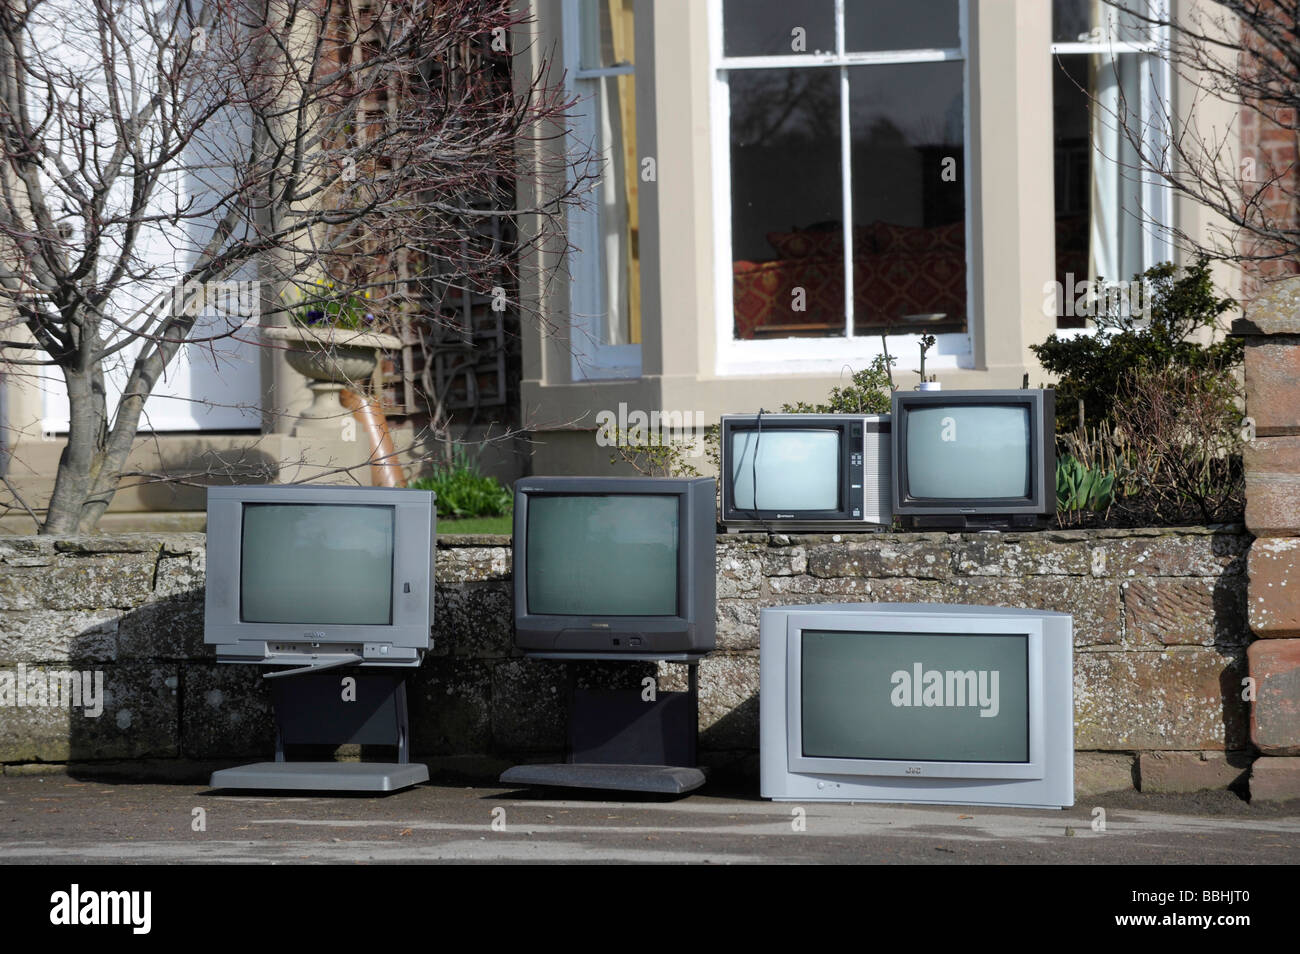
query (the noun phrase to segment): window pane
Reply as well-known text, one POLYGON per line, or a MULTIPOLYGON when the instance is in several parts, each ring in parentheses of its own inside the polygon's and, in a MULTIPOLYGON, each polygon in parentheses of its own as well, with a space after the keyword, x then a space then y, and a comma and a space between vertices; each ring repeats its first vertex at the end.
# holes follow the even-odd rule
POLYGON ((838 69, 738 70, 730 73, 732 229, 735 332, 736 338, 843 335, 844 328, 843 234, 839 118, 839 73, 838 69))
POLYGON ((724 56, 788 55, 804 52, 835 52, 834 0, 803 0, 799 3, 792 3, 788 0, 725 0, 723 8, 724 26, 724 56))
POLYGON ((855 331, 875 335, 890 325, 899 333, 919 330, 907 325, 928 315, 925 331, 964 331, 966 315, 966 269, 963 122, 963 71, 961 62, 945 62, 849 68, 854 230, 854 275, 855 331))
POLYGON ((581 0, 580 30, 581 68, 593 69, 634 63, 633 25, 632 0, 581 0))
POLYGON ((1148 0, 1122 0, 1123 11, 1101 0, 1053 0, 1052 23, 1052 38, 1054 43, 1095 42, 1146 42, 1150 37, 1152 26, 1139 17, 1150 16, 1148 0))
POLYGON ((1083 327, 1087 316, 1077 301, 1088 289, 1078 283, 1099 277, 1109 282, 1126 282, 1150 264, 1144 261, 1144 232, 1152 226, 1143 207, 1138 156, 1129 135, 1146 134, 1136 110, 1141 101, 1140 80, 1151 59, 1145 54, 1127 53, 1112 57, 1095 54, 1059 54, 1053 57, 1053 90, 1056 262, 1056 279, 1060 285, 1057 317, 1060 327, 1083 327))
POLYGON ((600 149, 599 179, 588 199, 593 231, 573 236, 590 267, 574 277, 584 284, 574 304, 577 314, 598 316, 601 345, 639 344, 641 338, 640 315, 638 189, 635 125, 634 79, 630 74, 578 81, 577 87, 582 100, 581 108, 589 111, 583 119, 600 149))
POLYGON ((845 7, 845 38, 847 51, 885 51, 915 49, 938 49, 957 48, 960 44, 957 0, 847 0, 845 7))

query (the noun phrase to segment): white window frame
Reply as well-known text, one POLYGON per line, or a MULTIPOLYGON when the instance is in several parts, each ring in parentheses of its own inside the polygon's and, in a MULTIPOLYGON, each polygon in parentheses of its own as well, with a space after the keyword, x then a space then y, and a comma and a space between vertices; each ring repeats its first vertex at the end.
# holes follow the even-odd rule
MULTIPOLYGON (((852 275, 852 222, 851 139, 849 125, 849 66, 957 61, 963 64, 963 174, 965 213, 966 283, 966 331, 936 335, 936 345, 925 358, 928 372, 973 368, 974 284, 971 262, 973 220, 971 170, 971 68, 969 52, 968 0, 958 0, 958 48, 860 52, 845 52, 844 0, 834 0, 836 52, 764 56, 728 57, 724 55, 722 0, 709 0, 710 86, 714 234, 716 337, 716 374, 720 376, 766 374, 839 373, 847 366, 861 369, 884 350, 879 334, 854 337, 854 282, 845 280, 846 335, 739 341, 734 336, 733 270, 731 222, 729 71, 787 67, 838 68, 840 81, 840 108, 843 245, 845 276, 852 275)), ((899 359, 896 371, 907 375, 921 342, 921 333, 889 335, 888 352, 899 359)))
MULTIPOLYGON (((604 188, 603 177, 585 199, 581 208, 570 208, 567 214, 567 230, 573 250, 569 253, 569 328, 571 381, 599 380, 639 378, 642 372, 642 351, 640 343, 616 345, 606 344, 605 267, 600 214, 600 190, 604 188)), ((569 98, 578 100, 570 133, 581 149, 592 149, 593 154, 600 155, 593 147, 601 145, 595 112, 582 106, 597 102, 598 81, 604 78, 635 74, 635 64, 598 68, 583 68, 581 60, 581 0, 562 0, 562 44, 565 67, 565 85, 569 98)), ((574 188, 577 170, 569 169, 569 188, 574 188)))
MULTIPOLYGON (((1146 42, 1121 41, 1109 36, 1103 39, 1053 43, 1049 47, 1054 71, 1058 54, 1142 54, 1146 56, 1139 74, 1139 92, 1143 138, 1144 164, 1140 172, 1142 244, 1142 270, 1174 258, 1173 226, 1174 210, 1172 189, 1162 177, 1145 166, 1145 160, 1162 152, 1162 146, 1172 140, 1174 118, 1171 100, 1172 85, 1170 63, 1161 50, 1167 50, 1169 41, 1168 28, 1151 23, 1147 26, 1151 34, 1146 42), (1157 112, 1157 103, 1164 111, 1163 116, 1157 112)), ((1147 0, 1145 15, 1152 20, 1166 23, 1169 18, 1169 0, 1147 0)), ((1057 337, 1068 338, 1094 334, 1098 328, 1089 321, 1084 328, 1057 328, 1057 337)), ((1128 281, 1127 276, 1116 276, 1114 280, 1128 281)))

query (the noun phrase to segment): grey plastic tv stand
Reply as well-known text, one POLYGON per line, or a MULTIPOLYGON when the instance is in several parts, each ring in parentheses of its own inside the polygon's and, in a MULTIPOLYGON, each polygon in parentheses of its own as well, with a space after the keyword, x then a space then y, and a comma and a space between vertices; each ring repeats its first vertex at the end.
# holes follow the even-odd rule
POLYGON ((698 666, 701 656, 684 654, 662 655, 545 653, 529 652, 528 658, 559 660, 673 661, 688 665, 688 691, 656 692, 653 702, 642 699, 642 689, 612 690, 579 689, 575 669, 569 666, 569 729, 566 761, 562 763, 522 764, 506 770, 499 779, 504 784, 637 792, 680 796, 702 787, 707 777, 696 765, 696 744, 698 732, 698 666))
POLYGON ((325 667, 268 673, 275 713, 275 760, 214 771, 209 784, 215 789, 289 791, 315 791, 382 794, 397 791, 429 780, 427 765, 409 762, 409 723, 405 680, 411 669, 325 667), (397 745, 397 762, 287 761, 285 745, 308 744, 333 745, 346 744, 397 745), (350 688, 351 701, 344 700, 344 679, 356 680, 350 688))

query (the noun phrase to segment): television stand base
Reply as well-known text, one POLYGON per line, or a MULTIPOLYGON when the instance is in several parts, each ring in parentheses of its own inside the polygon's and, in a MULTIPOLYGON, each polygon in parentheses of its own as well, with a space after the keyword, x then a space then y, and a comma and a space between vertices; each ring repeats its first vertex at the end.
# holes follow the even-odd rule
POLYGON ((410 763, 409 750, 410 733, 406 689, 408 670, 347 668, 296 673, 270 682, 275 721, 275 760, 213 772, 209 785, 221 789, 341 792, 380 794, 395 791, 429 781, 427 765, 410 763), (340 745, 345 744, 396 746, 397 762, 291 761, 286 756, 286 745, 340 745))
POLYGON ((679 795, 688 793, 701 787, 706 779, 702 770, 688 767, 657 765, 583 763, 550 763, 514 766, 501 775, 500 780, 503 784, 577 788, 679 795))
POLYGON ((429 781, 428 766, 418 763, 338 762, 257 762, 256 763, 217 771, 212 774, 210 783, 213 788, 248 790, 348 792, 373 794, 396 791, 429 781))
POLYGON ((515 765, 500 776, 501 783, 682 795, 702 787, 706 775, 695 766, 698 729, 698 657, 684 661, 688 668, 687 691, 659 691, 649 686, 631 689, 579 689, 575 665, 569 665, 567 761, 561 763, 515 765))

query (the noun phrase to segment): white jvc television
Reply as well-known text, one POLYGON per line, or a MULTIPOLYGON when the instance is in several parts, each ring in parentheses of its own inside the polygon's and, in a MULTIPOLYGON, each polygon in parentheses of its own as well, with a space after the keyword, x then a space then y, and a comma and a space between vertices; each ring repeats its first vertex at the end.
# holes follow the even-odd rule
POLYGON ((760 727, 761 795, 770 799, 893 802, 1062 808, 1073 805, 1072 616, 1057 612, 962 605, 877 603, 786 606, 762 609, 760 627, 760 727))

